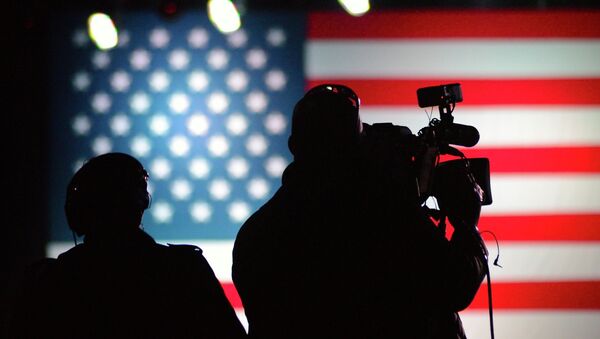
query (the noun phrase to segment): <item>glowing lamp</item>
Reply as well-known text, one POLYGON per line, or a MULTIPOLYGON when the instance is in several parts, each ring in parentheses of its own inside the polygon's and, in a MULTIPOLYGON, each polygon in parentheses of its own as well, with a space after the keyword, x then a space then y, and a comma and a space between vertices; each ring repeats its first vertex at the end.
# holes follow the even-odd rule
POLYGON ((360 16, 364 14, 369 11, 370 7, 370 5, 369 0, 337 0, 346 11, 347 12, 353 16, 360 16))
POLYGON ((93 13, 88 19, 88 33, 91 39, 96 45, 99 49, 104 50, 110 49, 114 47, 118 44, 118 35, 117 30, 111 18, 107 15, 103 13, 93 13))
POLYGON ((237 30, 241 27, 241 22, 239 13, 236 8, 234 4, 229 0, 209 0, 207 4, 209 19, 218 30, 223 33, 229 33, 233 32, 237 30))

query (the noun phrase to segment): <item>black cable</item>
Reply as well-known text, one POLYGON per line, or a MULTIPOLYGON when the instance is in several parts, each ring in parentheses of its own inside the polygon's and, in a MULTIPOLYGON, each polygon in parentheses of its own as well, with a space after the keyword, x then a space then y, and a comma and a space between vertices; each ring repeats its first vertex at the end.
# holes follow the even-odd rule
POLYGON ((486 264, 487 274, 486 272, 487 280, 487 287, 488 297, 489 313, 490 327, 491 339, 495 338, 494 332, 493 313, 492 297, 491 276, 489 266, 489 265, 486 259, 486 264))
MULTIPOLYGON (((491 339, 495 338, 494 332, 493 315, 492 289, 490 268, 489 265, 488 258, 486 255, 486 267, 487 273, 486 271, 487 282, 488 304, 489 311, 490 327, 491 339)), ((499 256, 500 255, 499 248, 499 244, 497 239, 494 233, 490 231, 481 231, 480 235, 484 233, 490 233, 493 237, 496 243, 497 249, 497 255, 494 261, 494 266, 498 266, 498 267, 502 268, 502 266, 498 264, 499 256)))

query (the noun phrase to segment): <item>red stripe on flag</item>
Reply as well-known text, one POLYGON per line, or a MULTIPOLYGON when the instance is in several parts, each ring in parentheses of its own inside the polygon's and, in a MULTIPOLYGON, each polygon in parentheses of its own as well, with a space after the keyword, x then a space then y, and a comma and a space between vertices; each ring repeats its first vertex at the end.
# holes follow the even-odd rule
POLYGON ((221 282, 224 291, 227 298, 231 304, 234 308, 243 308, 243 305, 240 297, 235 286, 232 282, 221 282))
MULTIPOLYGON (((600 215, 590 214, 569 214, 567 215, 546 215, 500 216, 482 216, 479 223, 479 229, 482 231, 492 231, 497 237, 499 241, 600 241, 600 215)), ((493 239, 484 233, 483 233, 484 238, 488 241, 493 239)))
POLYGON ((352 88, 361 97, 361 104, 365 106, 376 106, 407 105, 417 107, 417 99, 416 92, 418 88, 456 82, 461 83, 464 100, 460 105, 596 105, 600 104, 600 78, 589 78, 585 79, 500 79, 486 80, 468 79, 464 80, 456 79, 423 80, 413 79, 309 79, 308 88, 323 83, 337 83, 344 84, 352 88))
MULTIPOLYGON (((551 282, 496 282, 492 281, 493 305, 495 309, 600 309, 600 281, 551 282)), ((483 283, 468 310, 484 309, 488 307, 487 290, 487 285, 483 283)), ((233 283, 222 283, 225 293, 233 307, 237 309, 243 308, 241 300, 233 283)))
MULTIPOLYGON (((494 282, 492 279, 492 287, 493 305, 494 309, 579 309, 600 309, 600 281, 580 281, 558 282, 518 282, 513 283, 503 282, 494 282)), ((471 310, 484 309, 488 308, 487 288, 487 284, 482 284, 474 300, 467 310, 471 310)))
MULTIPOLYGON (((518 148, 460 148, 465 155, 470 158, 490 158, 490 171, 493 173, 600 173, 600 146, 591 146, 589 147, 540 147, 518 148)), ((454 159, 456 157, 442 156, 442 161, 454 159)))
POLYGON ((313 39, 382 39, 405 38, 567 38, 571 37, 582 38, 595 38, 600 37, 600 11, 578 11, 574 10, 552 11, 517 11, 505 10, 489 11, 467 10, 450 10, 446 11, 432 11, 372 12, 360 17, 352 17, 344 13, 324 12, 310 13, 308 21, 308 38, 313 39))

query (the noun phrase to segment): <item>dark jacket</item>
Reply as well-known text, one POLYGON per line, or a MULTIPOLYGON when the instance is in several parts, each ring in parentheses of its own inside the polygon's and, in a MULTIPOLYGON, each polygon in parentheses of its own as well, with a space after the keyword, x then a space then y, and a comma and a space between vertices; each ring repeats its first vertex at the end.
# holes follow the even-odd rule
POLYGON ((139 229, 128 234, 122 234, 117 238, 106 239, 86 237, 85 242, 60 255, 57 260, 47 260, 32 268, 24 286, 24 294, 18 306, 12 328, 14 337, 40 337, 121 338, 245 338, 245 331, 236 316, 211 268, 198 247, 184 245, 172 246, 159 245, 148 235, 139 229))
POLYGON ((233 280, 242 300, 249 323, 249 336, 256 338, 465 338, 458 313, 470 304, 484 276, 485 247, 475 231, 457 230, 450 241, 446 240, 407 192, 407 181, 401 176, 373 169, 364 164, 349 162, 342 164, 305 165, 293 163, 285 170, 282 186, 275 195, 242 226, 234 245, 233 280))

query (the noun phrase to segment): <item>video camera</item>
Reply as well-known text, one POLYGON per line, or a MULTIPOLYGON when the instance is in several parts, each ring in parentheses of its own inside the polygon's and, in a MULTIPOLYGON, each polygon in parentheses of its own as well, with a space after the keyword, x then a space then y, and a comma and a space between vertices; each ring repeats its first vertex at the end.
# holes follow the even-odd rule
POLYGON ((405 126, 399 126, 388 123, 362 124, 366 143, 372 145, 371 149, 378 149, 380 145, 394 153, 390 156, 399 157, 403 167, 409 167, 409 176, 414 177, 416 184, 416 193, 421 203, 431 196, 436 196, 436 191, 440 185, 436 183, 436 173, 439 178, 441 172, 450 173, 466 172, 474 188, 479 195, 482 205, 490 205, 492 201, 490 182, 489 163, 488 158, 481 158, 467 159, 462 152, 450 145, 471 147, 477 144, 479 140, 479 132, 475 127, 455 123, 452 114, 457 103, 463 100, 460 84, 455 83, 443 85, 417 89, 418 107, 439 107, 440 119, 435 118, 430 120, 429 125, 423 128, 415 135, 405 126), (440 163, 440 156, 446 154, 456 156, 461 158, 440 163))

